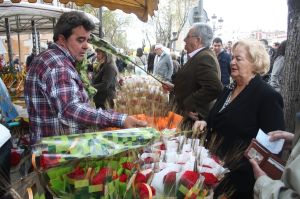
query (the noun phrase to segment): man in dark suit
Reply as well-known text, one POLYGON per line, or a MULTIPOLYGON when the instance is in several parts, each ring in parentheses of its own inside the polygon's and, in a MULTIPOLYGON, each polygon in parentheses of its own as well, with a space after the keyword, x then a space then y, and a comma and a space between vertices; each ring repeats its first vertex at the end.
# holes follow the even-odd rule
MULTIPOLYGON (((207 117, 210 109, 214 101, 222 91, 222 87, 220 69, 217 58, 209 48, 211 44, 213 36, 212 28, 208 25, 203 23, 197 23, 192 26, 184 40, 185 42, 185 48, 188 54, 189 59, 177 73, 176 77, 174 80, 175 108, 176 112, 184 116, 186 120, 194 121, 205 118, 207 117)), ((173 90, 172 85, 168 84, 164 84, 163 87, 168 90, 173 90)))
POLYGON ((230 75, 231 71, 230 67, 231 57, 223 48, 223 44, 221 38, 217 37, 213 39, 213 49, 216 55, 220 66, 221 76, 221 81, 224 86, 228 85, 230 82, 230 75))

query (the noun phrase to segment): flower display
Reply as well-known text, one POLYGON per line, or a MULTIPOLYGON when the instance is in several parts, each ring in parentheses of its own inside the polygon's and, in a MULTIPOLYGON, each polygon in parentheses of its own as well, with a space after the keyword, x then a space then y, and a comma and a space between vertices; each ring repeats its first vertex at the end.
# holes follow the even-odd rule
POLYGON ((213 191, 213 187, 221 181, 228 169, 223 168, 222 162, 201 145, 202 142, 196 138, 188 138, 184 135, 177 136, 177 132, 164 130, 159 133, 154 128, 142 128, 140 129, 129 129, 87 134, 47 138, 40 143, 39 148, 36 148, 39 155, 41 169, 49 187, 56 197, 67 198, 105 198, 109 199, 118 198, 158 198, 171 197, 180 199, 183 198, 204 198, 209 196, 213 191))
POLYGON ((155 171, 151 186, 153 186, 156 191, 157 197, 166 197, 187 198, 202 198, 206 197, 213 192, 213 187, 223 178, 225 173, 229 172, 229 170, 223 167, 221 163, 216 156, 212 156, 208 150, 201 145, 201 141, 198 139, 191 139, 184 136, 174 136, 166 135, 168 136, 163 136, 162 141, 154 143, 151 148, 152 150, 145 153, 140 156, 144 162, 152 157, 152 167, 148 166, 149 162, 142 167, 145 168, 151 168, 155 171), (157 160, 156 156, 160 156, 157 160))

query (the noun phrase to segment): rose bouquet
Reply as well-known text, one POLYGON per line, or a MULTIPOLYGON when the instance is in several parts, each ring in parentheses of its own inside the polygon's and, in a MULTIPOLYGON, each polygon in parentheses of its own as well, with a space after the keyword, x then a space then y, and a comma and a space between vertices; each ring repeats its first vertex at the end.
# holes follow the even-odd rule
POLYGON ((152 128, 133 128, 131 129, 124 129, 112 131, 90 133, 48 137, 42 139, 41 142, 33 146, 33 152, 35 157, 37 157, 39 165, 36 165, 46 169, 58 165, 64 162, 76 159, 87 158, 91 158, 108 157, 126 151, 130 149, 136 149, 145 146, 159 136, 159 132, 152 128))
POLYGON ((201 141, 198 139, 190 139, 183 136, 173 137, 175 136, 165 136, 161 142, 157 142, 150 147, 150 150, 145 151, 140 157, 142 161, 142 168, 152 169, 155 171, 151 185, 156 191, 157 197, 192 198, 202 198, 211 197, 213 191, 213 187, 223 179, 225 173, 229 172, 229 170, 223 167, 222 162, 218 160, 216 156, 211 155, 209 151, 201 145, 201 141))
POLYGON ((135 129, 127 129, 95 133, 91 133, 63 136, 58 136, 45 138, 38 144, 34 146, 34 152, 33 159, 36 169, 40 169, 43 178, 53 195, 64 198, 116 198, 120 197, 124 198, 132 198, 133 192, 138 192, 145 185, 137 185, 137 189, 134 191, 132 187, 127 187, 129 181, 132 177, 139 169, 136 153, 159 136, 159 134, 154 128, 137 128, 135 129))

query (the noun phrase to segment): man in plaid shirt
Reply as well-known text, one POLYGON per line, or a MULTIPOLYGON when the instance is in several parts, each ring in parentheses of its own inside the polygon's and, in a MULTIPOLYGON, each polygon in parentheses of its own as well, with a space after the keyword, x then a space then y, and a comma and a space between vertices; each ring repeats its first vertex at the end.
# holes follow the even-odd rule
POLYGON ((103 127, 113 126, 126 128, 147 126, 146 123, 129 116, 108 110, 96 109, 90 105, 87 93, 78 73, 75 68, 75 62, 83 59, 88 48, 88 41, 91 32, 95 26, 87 17, 84 13, 75 11, 62 14, 57 23, 54 29, 54 43, 45 51, 36 57, 31 64, 26 78, 25 89, 25 99, 28 111, 30 131, 33 136, 31 141, 36 142, 42 137, 83 132, 92 126, 103 127))

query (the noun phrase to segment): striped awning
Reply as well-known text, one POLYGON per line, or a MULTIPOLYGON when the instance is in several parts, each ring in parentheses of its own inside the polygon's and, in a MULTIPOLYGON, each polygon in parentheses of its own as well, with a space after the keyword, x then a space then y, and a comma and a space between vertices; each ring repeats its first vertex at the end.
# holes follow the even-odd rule
MULTIPOLYGON (((82 6, 86 4, 89 4, 97 8, 102 6, 106 7, 111 10, 115 10, 118 9, 123 11, 126 13, 134 13, 141 21, 145 22, 148 20, 148 16, 153 16, 154 14, 154 10, 158 10, 158 6, 159 0, 57 0, 61 3, 66 4, 70 2, 74 2, 77 6, 82 6)), ((48 3, 52 3, 53 0, 43 0, 43 2, 48 3)), ((16 3, 18 3, 22 1, 20 0, 11 0, 11 2, 16 3)), ((26 0, 31 3, 35 3, 38 1, 36 0, 26 0)), ((4 2, 4 0, 0 0, 0 4, 4 2)))

